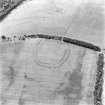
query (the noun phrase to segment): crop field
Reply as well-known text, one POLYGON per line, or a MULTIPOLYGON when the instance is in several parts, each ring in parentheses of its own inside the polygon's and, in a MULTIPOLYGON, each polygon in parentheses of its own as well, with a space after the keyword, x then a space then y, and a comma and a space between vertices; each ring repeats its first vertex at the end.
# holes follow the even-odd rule
POLYGON ((24 105, 28 105, 24 103, 39 103, 51 105, 81 105, 80 103, 86 103, 82 105, 95 105, 94 104, 94 95, 93 93, 96 80, 96 75, 97 63, 96 65, 98 55, 95 51, 82 47, 81 47, 71 44, 64 43, 64 42, 38 38, 33 40, 32 39, 24 41, 20 41, 15 43, 9 42, 4 42, 0 45, 0 49, 2 49, 0 53, 1 61, 1 76, 2 74, 1 83, 2 83, 1 90, 1 97, 4 97, 1 101, 5 103, 5 105, 7 105, 6 103, 10 100, 15 100, 19 103, 17 104, 20 105, 23 101, 24 105))

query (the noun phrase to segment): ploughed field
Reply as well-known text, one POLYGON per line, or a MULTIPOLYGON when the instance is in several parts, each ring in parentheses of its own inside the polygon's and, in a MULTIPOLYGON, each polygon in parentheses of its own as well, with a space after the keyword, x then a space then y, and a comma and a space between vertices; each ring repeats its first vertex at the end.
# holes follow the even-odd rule
POLYGON ((0 48, 1 76, 1 91, 0 95, 2 103, 6 103, 5 104, 9 102, 9 100, 16 100, 16 102, 20 105, 24 105, 28 102, 47 104, 56 105, 54 104, 61 105, 81 105, 82 101, 83 102, 85 103, 82 105, 94 105, 93 103, 94 98, 93 94, 96 76, 96 72, 97 64, 96 66, 97 58, 97 54, 96 52, 89 49, 78 46, 72 44, 68 44, 61 41, 37 38, 38 39, 32 39, 24 41, 10 42, 3 42, 0 44, 0 48))

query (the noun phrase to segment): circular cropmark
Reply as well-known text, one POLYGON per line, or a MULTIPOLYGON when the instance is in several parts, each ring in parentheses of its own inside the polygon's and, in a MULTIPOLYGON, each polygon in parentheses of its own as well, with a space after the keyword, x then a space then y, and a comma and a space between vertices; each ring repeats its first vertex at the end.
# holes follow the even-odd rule
POLYGON ((65 46, 62 42, 53 40, 51 40, 43 39, 39 41, 36 46, 36 50, 35 48, 33 52, 34 54, 34 60, 36 63, 37 64, 44 67, 51 68, 57 68, 63 66, 61 65, 65 63, 63 62, 66 62, 69 57, 70 53, 70 50, 68 46, 67 45, 65 46))

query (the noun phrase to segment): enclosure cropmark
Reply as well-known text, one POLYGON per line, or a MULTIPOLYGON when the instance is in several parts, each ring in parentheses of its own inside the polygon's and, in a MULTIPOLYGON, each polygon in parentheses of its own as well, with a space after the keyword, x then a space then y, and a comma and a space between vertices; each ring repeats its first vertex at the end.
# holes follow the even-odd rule
MULTIPOLYGON (((69 48, 65 49, 65 50, 61 58, 55 62, 54 63, 50 63, 41 61, 39 57, 38 58, 38 53, 41 46, 41 45, 45 44, 43 42, 43 40, 40 40, 37 44, 37 46, 35 47, 37 47, 33 52, 35 56, 35 59, 34 60, 36 63, 37 64, 44 67, 51 68, 57 68, 61 66, 63 63, 64 65, 64 61, 65 63, 69 57, 70 53, 70 49, 69 48)), ((60 41, 59 44, 61 44, 60 41)), ((44 42, 46 41, 45 39, 44 42)), ((57 43, 56 41, 55 43, 57 43)))

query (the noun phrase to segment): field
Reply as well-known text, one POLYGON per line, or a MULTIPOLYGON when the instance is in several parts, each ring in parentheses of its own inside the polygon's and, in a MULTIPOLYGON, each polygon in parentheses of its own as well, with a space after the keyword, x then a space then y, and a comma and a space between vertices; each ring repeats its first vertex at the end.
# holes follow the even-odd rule
POLYGON ((69 103, 72 103, 72 105, 79 105, 79 102, 83 100, 84 101, 89 104, 89 105, 93 103, 93 91, 94 91, 96 67, 97 54, 93 51, 80 47, 75 46, 70 44, 70 45, 60 42, 44 40, 37 40, 31 41, 21 43, 21 42, 13 44, 14 43, 3 43, 2 45, 2 49, 0 53, 2 65, 2 72, 1 70, 2 76, 2 91, 1 91, 6 100, 18 100, 20 99, 24 101, 24 103, 29 102, 48 104, 52 104, 52 105, 56 104, 61 105, 64 103, 64 105, 69 105, 69 103))

